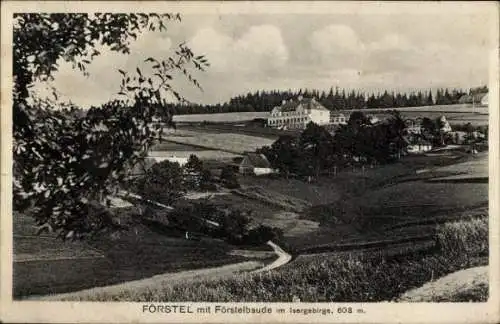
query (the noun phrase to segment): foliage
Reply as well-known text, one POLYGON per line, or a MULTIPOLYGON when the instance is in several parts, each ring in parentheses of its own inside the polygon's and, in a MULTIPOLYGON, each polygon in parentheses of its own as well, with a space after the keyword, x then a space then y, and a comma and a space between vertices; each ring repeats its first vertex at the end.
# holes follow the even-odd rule
POLYGON ((283 230, 277 227, 272 227, 260 224, 260 225, 256 227, 249 230, 244 240, 246 244, 253 244, 258 245, 266 242, 271 240, 275 241, 279 241, 283 240, 283 230))
POLYGON ((91 201, 102 203, 107 195, 115 190, 134 164, 144 157, 153 140, 161 137, 162 129, 153 123, 153 116, 162 114, 167 122, 171 121, 171 112, 165 108, 163 97, 168 92, 181 101, 181 96, 171 85, 172 73, 179 70, 196 86, 200 87, 189 71, 190 66, 202 71, 208 64, 203 56, 195 56, 186 45, 181 43, 173 56, 161 61, 151 58, 146 59, 152 66, 154 77, 147 77, 138 68, 133 76, 121 70, 122 80, 120 93, 124 98, 98 107, 94 107, 83 117, 75 116, 74 110, 55 109, 56 102, 41 102, 31 95, 28 89, 37 81, 51 80, 60 60, 72 62, 74 66, 86 74, 86 67, 94 57, 100 54, 96 47, 103 45, 116 52, 128 54, 130 42, 145 30, 165 31, 168 21, 181 20, 177 14, 116 14, 112 13, 94 14, 45 14, 15 14, 14 19, 13 68, 14 76, 13 116, 14 126, 14 208, 21 211, 29 208, 41 228, 57 231, 63 237, 74 231, 79 236, 104 228, 108 221, 86 221, 85 206, 91 201))
POLYGON ((138 194, 148 199, 169 205, 171 204, 182 195, 185 190, 183 183, 183 171, 179 164, 167 160, 154 164, 151 168, 147 170, 145 175, 137 179, 135 186, 138 194))
POLYGON ((333 138, 329 132, 325 128, 321 127, 314 123, 310 122, 306 127, 306 128, 301 134, 299 140, 299 149, 303 158, 302 163, 303 169, 301 173, 310 176, 318 176, 321 169, 329 169, 334 164, 335 156, 332 151, 333 147, 333 138))
POLYGON ((488 92, 486 87, 480 87, 468 90, 460 89, 437 89, 433 94, 432 90, 406 93, 385 91, 381 93, 362 93, 354 90, 348 91, 338 88, 332 88, 327 91, 321 91, 314 89, 302 89, 294 91, 290 90, 283 91, 279 90, 274 90, 268 91, 262 90, 233 97, 227 102, 210 105, 193 104, 185 105, 179 105, 173 104, 169 107, 177 114, 198 114, 215 113, 271 111, 276 106, 281 105, 282 101, 298 97, 300 94, 304 97, 315 97, 326 108, 333 111, 340 110, 363 109, 389 109, 401 107, 412 107, 457 104, 460 103, 460 99, 468 93, 472 94, 488 92))
POLYGON ((191 154, 187 162, 183 167, 184 185, 187 190, 200 190, 202 185, 202 181, 203 163, 195 154, 191 154))
POLYGON ((229 166, 226 166, 222 169, 220 178, 224 186, 230 189, 235 189, 240 187, 236 173, 233 167, 229 166))
POLYGON ((215 185, 215 181, 211 172, 209 169, 203 169, 201 173, 201 180, 200 189, 203 190, 212 191, 217 189, 217 186, 215 185))
POLYGON ((168 217, 170 224, 181 229, 205 234, 215 237, 222 238, 229 243, 238 245, 242 244, 253 245, 258 245, 273 239, 281 239, 283 233, 279 229, 262 225, 251 229, 251 212, 242 210, 228 206, 218 206, 206 201, 191 203, 178 205, 175 210, 170 213, 168 217))
MULTIPOLYGON (((297 260, 276 270, 261 274, 249 275, 237 275, 226 278, 207 279, 197 282, 172 284, 167 282, 146 291, 139 289, 124 296, 120 296, 119 300, 136 301, 150 301, 154 300, 223 302, 227 301, 250 302, 290 302, 294 296, 298 296, 303 302, 368 302, 395 301, 406 291, 420 286, 429 281, 464 268, 488 264, 483 252, 468 248, 468 244, 477 245, 477 243, 470 240, 461 240, 466 246, 456 245, 450 241, 448 245, 461 247, 457 253, 449 254, 447 249, 436 249, 418 253, 410 251, 403 251, 403 255, 390 255, 380 252, 337 254, 330 256, 323 255, 316 257, 312 256, 297 260)), ((474 223, 463 227, 467 230, 476 233, 487 231, 486 223, 474 223)), ((93 300, 108 300, 114 296, 107 295, 89 297, 93 300)), ((489 236, 479 236, 473 235, 473 239, 487 242, 489 236)), ((457 235, 448 235, 446 240, 453 240, 460 237, 457 235)))
POLYGON ((338 167, 346 166, 355 162, 366 163, 387 163, 399 158, 407 143, 404 135, 406 126, 399 112, 394 111, 386 121, 374 124, 361 112, 352 113, 348 123, 338 128, 333 136, 324 128, 313 123, 309 123, 299 137, 282 136, 269 147, 264 147, 256 151, 265 155, 273 167, 286 176, 292 174, 300 176, 317 176, 323 172, 329 172, 338 167))

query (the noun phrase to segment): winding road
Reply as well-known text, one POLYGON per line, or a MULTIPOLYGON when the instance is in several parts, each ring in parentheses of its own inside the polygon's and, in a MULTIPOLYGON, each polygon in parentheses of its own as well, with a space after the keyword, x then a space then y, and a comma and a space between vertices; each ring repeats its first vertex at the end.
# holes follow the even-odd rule
POLYGON ((286 252, 280 247, 271 241, 268 241, 267 244, 272 247, 274 251, 278 256, 276 260, 262 268, 253 271, 250 273, 257 273, 272 270, 282 266, 288 263, 292 258, 292 256, 286 252))

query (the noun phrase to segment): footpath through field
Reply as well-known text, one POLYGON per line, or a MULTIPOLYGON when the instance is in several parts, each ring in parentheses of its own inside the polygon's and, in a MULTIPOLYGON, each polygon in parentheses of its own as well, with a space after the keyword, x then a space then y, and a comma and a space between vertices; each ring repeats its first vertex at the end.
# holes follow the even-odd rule
POLYGON ((267 244, 271 246, 276 254, 278 255, 278 259, 277 259, 273 262, 262 268, 252 271, 252 273, 257 273, 271 270, 282 266, 288 263, 292 258, 292 256, 286 252, 280 247, 271 241, 268 241, 267 244))

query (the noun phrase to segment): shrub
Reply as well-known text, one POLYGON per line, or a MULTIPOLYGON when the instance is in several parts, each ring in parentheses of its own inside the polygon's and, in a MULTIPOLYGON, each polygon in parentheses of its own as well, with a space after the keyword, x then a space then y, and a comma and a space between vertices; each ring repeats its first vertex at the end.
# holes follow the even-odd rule
POLYGON ((164 204, 170 204, 181 196, 184 190, 183 185, 183 174, 182 169, 178 163, 173 163, 169 161, 163 161, 153 165, 146 173, 143 177, 136 179, 135 186, 139 195, 140 195, 147 199, 160 202, 164 204))
POLYGON ((221 175, 220 177, 223 184, 225 186, 230 189, 235 189, 240 188, 240 186, 236 173, 232 167, 230 166, 225 166, 222 170, 221 175))
POLYGON ((261 224, 257 227, 251 229, 244 238, 245 243, 250 244, 258 245, 266 242, 272 240, 277 241, 281 241, 283 238, 283 230, 277 227, 272 227, 261 224))

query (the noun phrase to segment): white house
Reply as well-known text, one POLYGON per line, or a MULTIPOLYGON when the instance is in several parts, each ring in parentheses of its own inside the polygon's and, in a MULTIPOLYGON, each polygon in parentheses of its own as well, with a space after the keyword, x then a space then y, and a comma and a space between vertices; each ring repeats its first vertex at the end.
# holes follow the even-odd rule
POLYGON ((309 122, 313 122, 319 125, 326 125, 330 123, 330 111, 323 106, 313 98, 304 98, 300 95, 297 100, 283 101, 281 106, 277 106, 273 108, 267 121, 267 126, 277 128, 298 129, 304 129, 309 122))
POLYGON ((415 154, 424 153, 432 150, 432 146, 431 144, 426 142, 421 142, 423 143, 411 144, 406 147, 407 152, 410 154, 415 154))
POLYGON ((274 172, 269 161, 267 159, 263 154, 251 153, 247 153, 244 157, 239 166, 239 172, 242 174, 246 174, 261 175, 270 174, 274 172))
POLYGON ((343 125, 347 124, 347 118, 344 114, 340 113, 330 113, 330 124, 337 125, 343 125))

